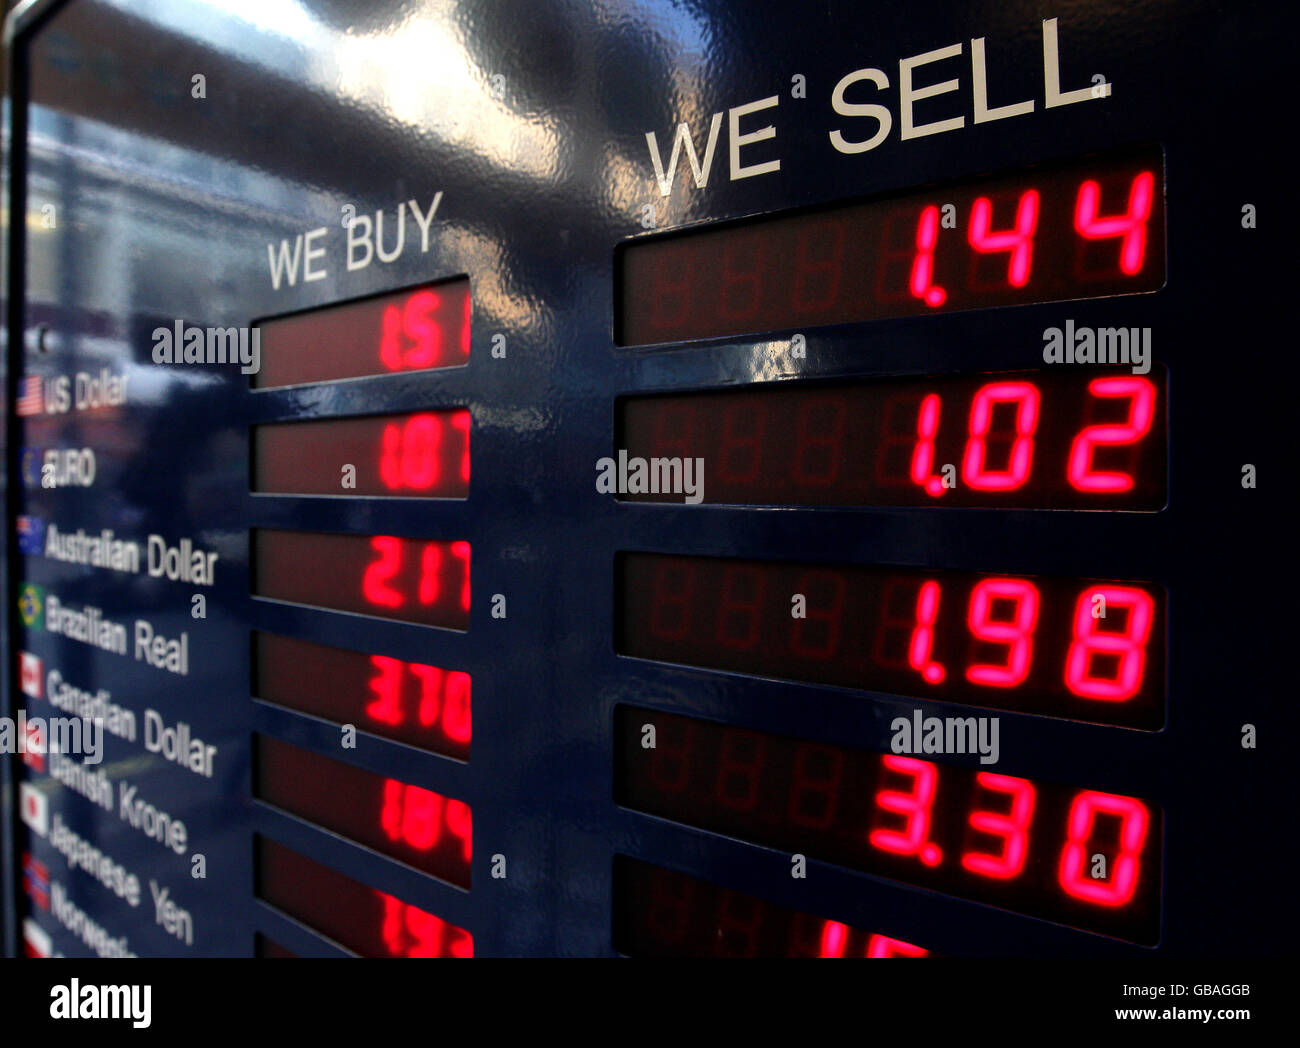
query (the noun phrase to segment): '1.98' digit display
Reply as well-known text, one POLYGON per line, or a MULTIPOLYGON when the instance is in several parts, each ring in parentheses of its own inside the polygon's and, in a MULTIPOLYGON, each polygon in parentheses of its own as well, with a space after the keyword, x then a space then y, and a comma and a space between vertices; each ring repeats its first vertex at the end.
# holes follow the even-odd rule
POLYGON ((1137 797, 1034 781, 991 771, 974 771, 897 754, 883 754, 778 736, 621 705, 616 712, 616 798, 624 806, 685 824, 960 897, 1145 944, 1158 940, 1161 884, 1162 820, 1159 808, 1137 797), (655 727, 655 747, 643 747, 646 724, 655 727))
POLYGON ((618 652, 659 661, 1154 730, 1164 721, 1164 636, 1163 589, 1146 583, 1062 579, 872 566, 813 564, 625 553, 617 557, 618 652), (791 615, 797 597, 802 597, 803 616, 791 615))
POLYGON ((636 345, 758 333, 976 308, 1088 298, 1157 290, 1165 280, 1163 156, 1152 146, 1117 156, 1076 161, 873 200, 781 214, 635 240, 619 250, 617 314, 619 344, 636 345))

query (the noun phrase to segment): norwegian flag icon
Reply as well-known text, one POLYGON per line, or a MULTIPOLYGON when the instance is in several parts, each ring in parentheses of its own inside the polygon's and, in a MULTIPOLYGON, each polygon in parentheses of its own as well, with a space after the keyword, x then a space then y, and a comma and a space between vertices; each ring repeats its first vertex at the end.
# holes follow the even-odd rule
POLYGON ((26 956, 30 958, 48 958, 52 956, 53 950, 52 938, 30 917, 23 920, 23 928, 24 948, 26 956))
POLYGON ((48 800, 43 792, 29 782, 21 782, 19 786, 20 815, 23 822, 30 829, 42 837, 46 837, 48 833, 48 800))
POLYGON ((20 686, 23 694, 33 699, 43 699, 43 683, 44 677, 43 662, 38 656, 21 650, 19 654, 20 686))
POLYGON ((35 905, 44 910, 48 910, 50 906, 50 877, 48 867, 28 852, 24 852, 22 857, 23 877, 23 889, 35 905))
POLYGON ((44 408, 43 379, 39 376, 30 376, 24 378, 19 385, 19 395, 16 401, 15 409, 17 417, 28 417, 43 414, 44 408))

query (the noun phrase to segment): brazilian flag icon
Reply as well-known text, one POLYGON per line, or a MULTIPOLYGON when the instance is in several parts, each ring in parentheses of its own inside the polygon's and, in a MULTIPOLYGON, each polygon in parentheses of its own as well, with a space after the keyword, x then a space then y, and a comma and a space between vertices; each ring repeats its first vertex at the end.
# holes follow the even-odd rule
POLYGON ((43 629, 44 592, 42 587, 34 584, 25 584, 21 587, 18 602, 18 609, 22 620, 27 628, 43 629))

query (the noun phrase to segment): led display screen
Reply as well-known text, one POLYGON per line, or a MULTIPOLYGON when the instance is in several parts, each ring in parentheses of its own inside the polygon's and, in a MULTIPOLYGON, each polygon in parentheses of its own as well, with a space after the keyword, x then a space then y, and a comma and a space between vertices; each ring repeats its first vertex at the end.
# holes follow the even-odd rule
POLYGON ((459 409, 399 415, 268 424, 251 428, 252 490, 259 493, 315 495, 394 496, 462 499, 468 496, 470 472, 470 413, 459 409))
POLYGON ((471 739, 471 681, 469 673, 378 655, 351 651, 258 631, 253 634, 253 695, 260 699, 343 724, 353 724, 376 735, 463 760, 468 759, 471 739))
POLYGON ((366 771, 263 735, 256 735, 254 751, 254 796, 262 801, 465 889, 470 886, 472 851, 472 815, 469 805, 434 792, 366 771))
POLYGON ((251 530, 252 594, 265 598, 460 630, 469 628, 471 544, 464 541, 435 541, 387 536, 350 535, 268 529, 251 530))
MULTIPOLYGON (((369 887, 267 838, 256 836, 254 846, 258 897, 363 957, 464 958, 473 957, 473 939, 469 932, 384 892, 369 887)), ((267 949, 259 956, 293 956, 287 951, 267 941, 267 949)))
POLYGON ((928 957, 928 950, 907 942, 787 908, 674 871, 617 855, 614 870, 614 949, 629 956, 731 958, 851 958, 928 957))
POLYGON ((260 335, 261 367, 251 378, 255 389, 457 366, 469 361, 471 300, 469 278, 457 279, 340 303, 300 313, 261 320, 257 325, 260 335))
POLYGON ((700 502, 724 504, 1048 508, 1158 511, 1166 502, 1167 441, 1164 368, 1158 367, 1146 376, 1120 370, 1095 377, 1064 369, 990 375, 848 381, 832 384, 771 383, 744 389, 625 397, 617 402, 616 446, 626 453, 628 481, 621 497, 633 501, 684 501, 691 493, 671 480, 675 463, 693 460, 700 502), (633 470, 637 459, 645 463, 646 477, 638 484, 633 470))
POLYGON ((1148 147, 1121 155, 1030 169, 866 201, 780 214, 631 241, 617 255, 616 338, 622 345, 643 345, 989 307, 1088 298, 1156 290, 1165 279, 1163 156, 1158 148, 1148 147))
POLYGON ((1163 818, 1157 806, 1139 798, 947 765, 900 754, 883 754, 784 737, 622 705, 615 714, 615 794, 624 806, 696 827, 974 901, 1149 945, 1159 938, 1163 818), (654 727, 654 748, 646 747, 647 727, 654 727))
POLYGON ((616 649, 622 654, 664 662, 1154 730, 1164 723, 1164 589, 1148 583, 1001 575, 913 568, 758 561, 625 552, 616 558, 616 649))

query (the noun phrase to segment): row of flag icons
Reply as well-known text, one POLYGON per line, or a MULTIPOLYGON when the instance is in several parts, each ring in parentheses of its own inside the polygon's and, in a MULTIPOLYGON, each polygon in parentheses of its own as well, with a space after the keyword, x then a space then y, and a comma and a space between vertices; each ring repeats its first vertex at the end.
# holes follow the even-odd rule
MULTIPOLYGON (((48 834, 48 801, 44 793, 32 784, 24 782, 19 784, 21 819, 32 831, 44 837, 48 834)), ((43 910, 49 910, 49 868, 29 853, 23 853, 23 887, 33 904, 43 910)), ((15 414, 21 418, 41 415, 45 412, 43 380, 40 376, 27 376, 20 381, 15 406, 15 414)), ((39 555, 43 549, 45 524, 42 518, 23 514, 16 521, 19 552, 25 555, 39 555)), ((23 920, 24 953, 30 958, 46 958, 53 955, 52 937, 30 917, 23 920)), ((20 652, 20 680, 23 693, 36 700, 42 697, 43 681, 43 665, 39 658, 26 652, 20 652)), ((39 726, 29 725, 24 762, 39 774, 45 770, 44 741, 39 726)), ((41 452, 34 449, 22 449, 20 456, 21 474, 28 485, 40 483, 41 452)), ((19 599, 24 622, 31 626, 39 618, 40 594, 25 592, 19 599)))
MULTIPOLYGON (((32 832, 43 838, 49 833, 49 802, 44 791, 30 782, 19 782, 19 807, 21 820, 32 832)), ((35 907, 45 912, 50 908, 50 873, 47 865, 28 852, 22 854, 22 875, 23 889, 35 907)), ((43 699, 44 661, 31 653, 22 650, 19 654, 20 686, 23 694, 33 699, 43 699)), ((47 958, 53 955, 52 937, 31 917, 23 920, 24 953, 30 958, 47 958)), ((38 727, 29 724, 24 762, 38 773, 44 772, 45 763, 43 735, 38 727)))
MULTIPOLYGON (((43 699, 44 663, 38 656, 22 650, 19 654, 19 667, 20 687, 23 694, 32 699, 43 699)), ((26 746, 22 755, 24 763, 38 773, 45 773, 45 740, 42 725, 29 722, 26 727, 26 746)))
MULTIPOLYGON (((23 852, 22 857, 22 877, 23 889, 34 907, 42 911, 49 911, 51 883, 49 867, 29 852, 23 852)), ((31 917, 23 919, 24 954, 30 958, 47 958, 53 955, 53 938, 31 917)))

